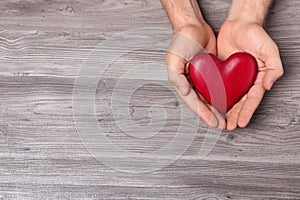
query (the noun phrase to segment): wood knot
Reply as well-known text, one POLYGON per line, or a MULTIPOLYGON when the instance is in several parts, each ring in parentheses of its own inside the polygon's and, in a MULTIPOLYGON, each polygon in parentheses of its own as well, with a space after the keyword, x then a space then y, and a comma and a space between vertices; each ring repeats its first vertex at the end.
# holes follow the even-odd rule
POLYGON ((233 141, 234 140, 236 136, 233 134, 228 134, 227 138, 231 141, 233 141))
POLYGON ((0 134, 3 135, 7 135, 7 131, 9 127, 9 124, 8 123, 4 121, 0 121, 0 134))
POLYGON ((68 6, 64 9, 67 11, 72 14, 75 13, 75 9, 72 7, 68 6))
POLYGON ((174 104, 175 107, 178 107, 180 105, 179 101, 175 101, 174 104))
POLYGON ((75 13, 75 9, 74 8, 70 6, 66 6, 64 9, 60 9, 60 12, 61 10, 62 14, 67 15, 73 15, 75 13))

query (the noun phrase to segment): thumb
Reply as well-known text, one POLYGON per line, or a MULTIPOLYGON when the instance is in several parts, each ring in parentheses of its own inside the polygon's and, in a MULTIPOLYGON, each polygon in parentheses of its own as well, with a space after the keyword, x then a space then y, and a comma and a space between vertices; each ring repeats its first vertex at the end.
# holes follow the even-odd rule
POLYGON ((179 74, 175 71, 171 69, 168 69, 168 79, 171 84, 179 91, 182 96, 187 96, 189 94, 191 87, 190 83, 188 81, 184 75, 183 74, 179 74))
POLYGON ((167 51, 166 61, 168 72, 168 79, 169 81, 182 96, 185 96, 189 94, 191 86, 186 77, 184 74, 186 70, 185 70, 187 62, 185 59, 178 56, 172 53, 168 52, 167 51))
POLYGON ((282 76, 284 72, 283 67, 278 50, 276 50, 275 54, 269 56, 265 63, 266 65, 266 72, 263 79, 263 83, 264 87, 266 90, 270 90, 274 83, 276 81, 282 76))

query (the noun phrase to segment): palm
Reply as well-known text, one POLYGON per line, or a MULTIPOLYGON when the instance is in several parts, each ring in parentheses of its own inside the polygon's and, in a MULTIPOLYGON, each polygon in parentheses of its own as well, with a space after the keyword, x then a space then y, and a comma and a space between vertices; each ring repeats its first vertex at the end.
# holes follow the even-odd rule
POLYGON ((245 23, 240 24, 236 22, 226 21, 221 28, 218 39, 218 56, 223 59, 225 59, 235 52, 247 52, 253 55, 256 59, 258 63, 259 70, 256 80, 254 84, 244 98, 234 105, 232 109, 228 112, 226 116, 227 122, 227 129, 231 130, 235 129, 238 124, 241 127, 245 127, 249 122, 252 116, 256 109, 259 105, 262 99, 265 92, 265 88, 270 89, 266 85, 266 81, 264 79, 270 78, 265 76, 267 71, 274 70, 271 66, 275 66, 272 59, 269 58, 276 54, 278 50, 276 45, 273 41, 263 29, 262 27, 256 24, 252 23, 244 24, 245 23))
MULTIPOLYGON (((168 76, 170 81, 175 87, 183 101, 197 114, 202 118, 204 122, 214 127, 217 127, 221 129, 225 129, 225 119, 216 109, 209 105, 191 88, 189 83, 187 79, 188 77, 188 61, 190 57, 195 55, 189 55, 186 57, 185 53, 190 52, 189 49, 184 49, 184 52, 178 52, 176 47, 174 48, 170 46, 168 50, 166 59, 168 68, 168 76), (179 90, 185 88, 183 91, 179 90)), ((211 28, 207 24, 203 27, 187 26, 180 30, 179 34, 181 34, 190 39, 185 43, 185 47, 190 45, 186 44, 191 42, 193 47, 195 42, 196 42, 201 49, 206 51, 210 53, 216 54, 216 39, 214 34, 211 28)))

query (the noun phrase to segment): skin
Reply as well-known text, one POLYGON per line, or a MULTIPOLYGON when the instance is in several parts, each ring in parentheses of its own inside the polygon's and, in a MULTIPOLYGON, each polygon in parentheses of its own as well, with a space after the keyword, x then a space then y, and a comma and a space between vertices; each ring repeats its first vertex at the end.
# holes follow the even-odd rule
POLYGON ((218 55, 221 59, 225 59, 236 52, 247 52, 252 54, 256 59, 259 65, 259 72, 254 85, 249 91, 226 115, 226 121, 220 113, 202 100, 199 96, 190 86, 186 77, 187 69, 187 61, 182 58, 171 53, 167 52, 166 58, 168 69, 168 78, 178 92, 183 101, 206 123, 212 127, 216 127, 220 129, 235 130, 238 126, 242 128, 246 127, 262 99, 266 90, 270 90, 274 82, 283 75, 283 69, 277 45, 266 32, 263 27, 264 22, 272 0, 233 0, 231 8, 228 17, 223 24, 220 30, 217 41, 211 28, 204 20, 196 0, 183 1, 181 0, 161 0, 170 19, 174 30, 186 35, 196 41, 201 45, 209 52, 214 54, 218 53, 218 55))
MULTIPOLYGON (((197 2, 196 0, 185 1, 179 0, 162 0, 162 3, 172 23, 174 31, 178 32, 192 39, 197 42, 209 52, 215 54, 217 53, 216 44, 216 38, 212 29, 203 18, 197 2)), ((188 72, 188 61, 181 57, 167 51, 166 58, 166 62, 168 69, 168 78, 170 82, 175 88, 182 99, 205 123, 212 127, 223 129, 225 128, 225 118, 214 108, 203 101, 201 99, 195 90, 192 89, 186 75, 188 72)))
POLYGON ((227 123, 227 130, 233 130, 238 126, 242 128, 246 127, 262 99, 266 90, 270 90, 274 82, 283 75, 283 68, 278 48, 276 44, 266 32, 263 27, 264 22, 271 2, 271 0, 263 0, 259 1, 247 0, 234 0, 228 17, 223 24, 220 30, 217 43, 218 43, 218 55, 221 59, 225 59, 233 53, 242 51, 251 53, 257 60, 259 67, 258 75, 255 83, 244 98, 237 103, 226 115, 227 123))

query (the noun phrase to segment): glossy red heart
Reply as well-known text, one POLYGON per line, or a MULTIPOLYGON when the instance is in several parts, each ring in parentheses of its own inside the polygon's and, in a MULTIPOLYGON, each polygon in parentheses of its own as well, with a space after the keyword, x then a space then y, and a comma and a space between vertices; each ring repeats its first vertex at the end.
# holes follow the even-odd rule
POLYGON ((215 55, 211 54, 198 54, 191 60, 189 68, 191 80, 197 90, 209 103, 222 112, 226 112, 246 94, 254 83, 257 75, 258 69, 258 65, 255 58, 251 54, 245 53, 236 53, 230 56, 227 60, 223 61, 219 60, 215 55))

